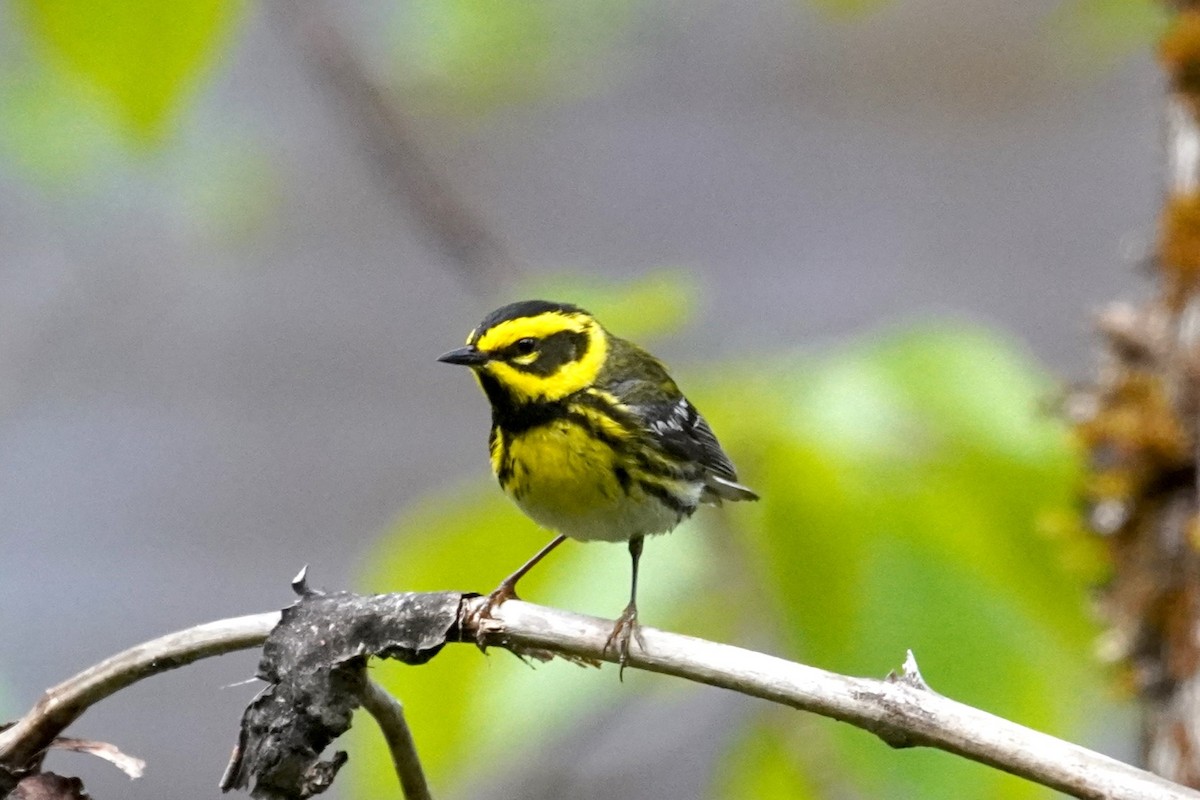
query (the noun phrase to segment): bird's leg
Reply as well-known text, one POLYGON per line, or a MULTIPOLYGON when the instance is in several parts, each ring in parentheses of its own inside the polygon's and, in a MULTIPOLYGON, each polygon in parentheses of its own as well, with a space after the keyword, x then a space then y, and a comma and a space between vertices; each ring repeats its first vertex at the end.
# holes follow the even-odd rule
POLYGON ((518 581, 523 577, 552 551, 566 540, 567 536, 560 534, 540 550, 516 571, 504 579, 495 590, 488 595, 485 606, 488 615, 496 607, 508 599, 520 599, 515 591, 518 581))
POLYGON ((554 549, 565 541, 567 537, 560 534, 540 550, 521 567, 502 581, 496 589, 489 593, 475 612, 470 615, 468 622, 475 628, 477 644, 482 648, 485 635, 481 622, 492 618, 493 611, 506 600, 519 598, 515 591, 518 581, 554 549))
POLYGON ((614 647, 619 660, 619 678, 623 681, 623 672, 628 660, 630 642, 631 638, 636 637, 639 645, 644 647, 637 619, 637 610, 636 599, 639 561, 643 548, 644 537, 639 535, 629 540, 629 550, 632 562, 632 576, 630 602, 617 620, 604 648, 605 653, 614 647))

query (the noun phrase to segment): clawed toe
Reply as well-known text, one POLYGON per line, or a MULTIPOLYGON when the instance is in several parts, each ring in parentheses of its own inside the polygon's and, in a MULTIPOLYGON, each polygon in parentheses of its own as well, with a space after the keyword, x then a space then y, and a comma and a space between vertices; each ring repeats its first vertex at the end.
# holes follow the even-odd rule
POLYGON ((640 648, 645 647, 637 617, 637 609, 635 604, 631 603, 617 620, 606 642, 603 652, 606 656, 611 652, 617 656, 619 667, 619 679, 623 681, 623 673, 629 659, 630 643, 635 638, 640 648))
POLYGON ((486 651, 487 622, 494 619, 493 613, 501 604, 511 599, 520 599, 515 590, 515 585, 505 581, 485 597, 483 601, 466 618, 465 627, 474 631, 474 636, 476 644, 480 649, 486 651))

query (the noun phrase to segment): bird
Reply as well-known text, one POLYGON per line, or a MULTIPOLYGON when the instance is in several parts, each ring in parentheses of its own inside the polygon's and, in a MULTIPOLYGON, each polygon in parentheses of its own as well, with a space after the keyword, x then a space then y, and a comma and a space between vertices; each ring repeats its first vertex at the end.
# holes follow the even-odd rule
POLYGON ((492 409, 489 448, 491 468, 502 490, 530 519, 558 535, 489 594, 479 613, 487 619, 503 601, 515 598, 518 581, 565 540, 627 542, 632 564, 629 603, 615 622, 602 653, 615 655, 622 673, 629 659, 631 636, 639 640, 637 597, 639 566, 645 537, 670 532, 702 506, 759 499, 755 492, 739 482, 735 468, 708 423, 675 384, 663 363, 638 345, 610 333, 590 312, 570 303, 526 299, 491 311, 469 334, 466 345, 439 356, 439 361, 471 368, 492 409))

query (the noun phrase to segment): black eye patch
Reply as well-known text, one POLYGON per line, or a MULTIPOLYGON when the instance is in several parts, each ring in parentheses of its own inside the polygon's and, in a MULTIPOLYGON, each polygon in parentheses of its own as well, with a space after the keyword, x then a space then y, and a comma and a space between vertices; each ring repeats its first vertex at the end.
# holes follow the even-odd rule
POLYGON ((532 338, 518 340, 507 348, 515 355, 526 355, 536 350, 541 352, 536 360, 529 364, 513 364, 512 366, 522 371, 543 376, 548 376, 556 372, 565 364, 579 360, 588 351, 589 341, 586 333, 571 331, 560 331, 546 337, 539 341, 532 338), (525 342, 531 343, 528 350, 517 349, 525 342))
POLYGON ((518 355, 527 355, 533 353, 537 348, 537 340, 531 337, 527 337, 517 340, 511 347, 512 352, 518 355))

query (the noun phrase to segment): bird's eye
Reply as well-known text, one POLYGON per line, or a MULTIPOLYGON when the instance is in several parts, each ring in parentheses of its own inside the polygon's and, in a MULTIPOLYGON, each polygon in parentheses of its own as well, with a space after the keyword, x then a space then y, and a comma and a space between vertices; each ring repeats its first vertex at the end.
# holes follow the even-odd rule
POLYGON ((519 355, 527 355, 532 353, 536 350, 537 343, 535 339, 531 337, 525 337, 516 341, 513 346, 515 352, 519 355))

